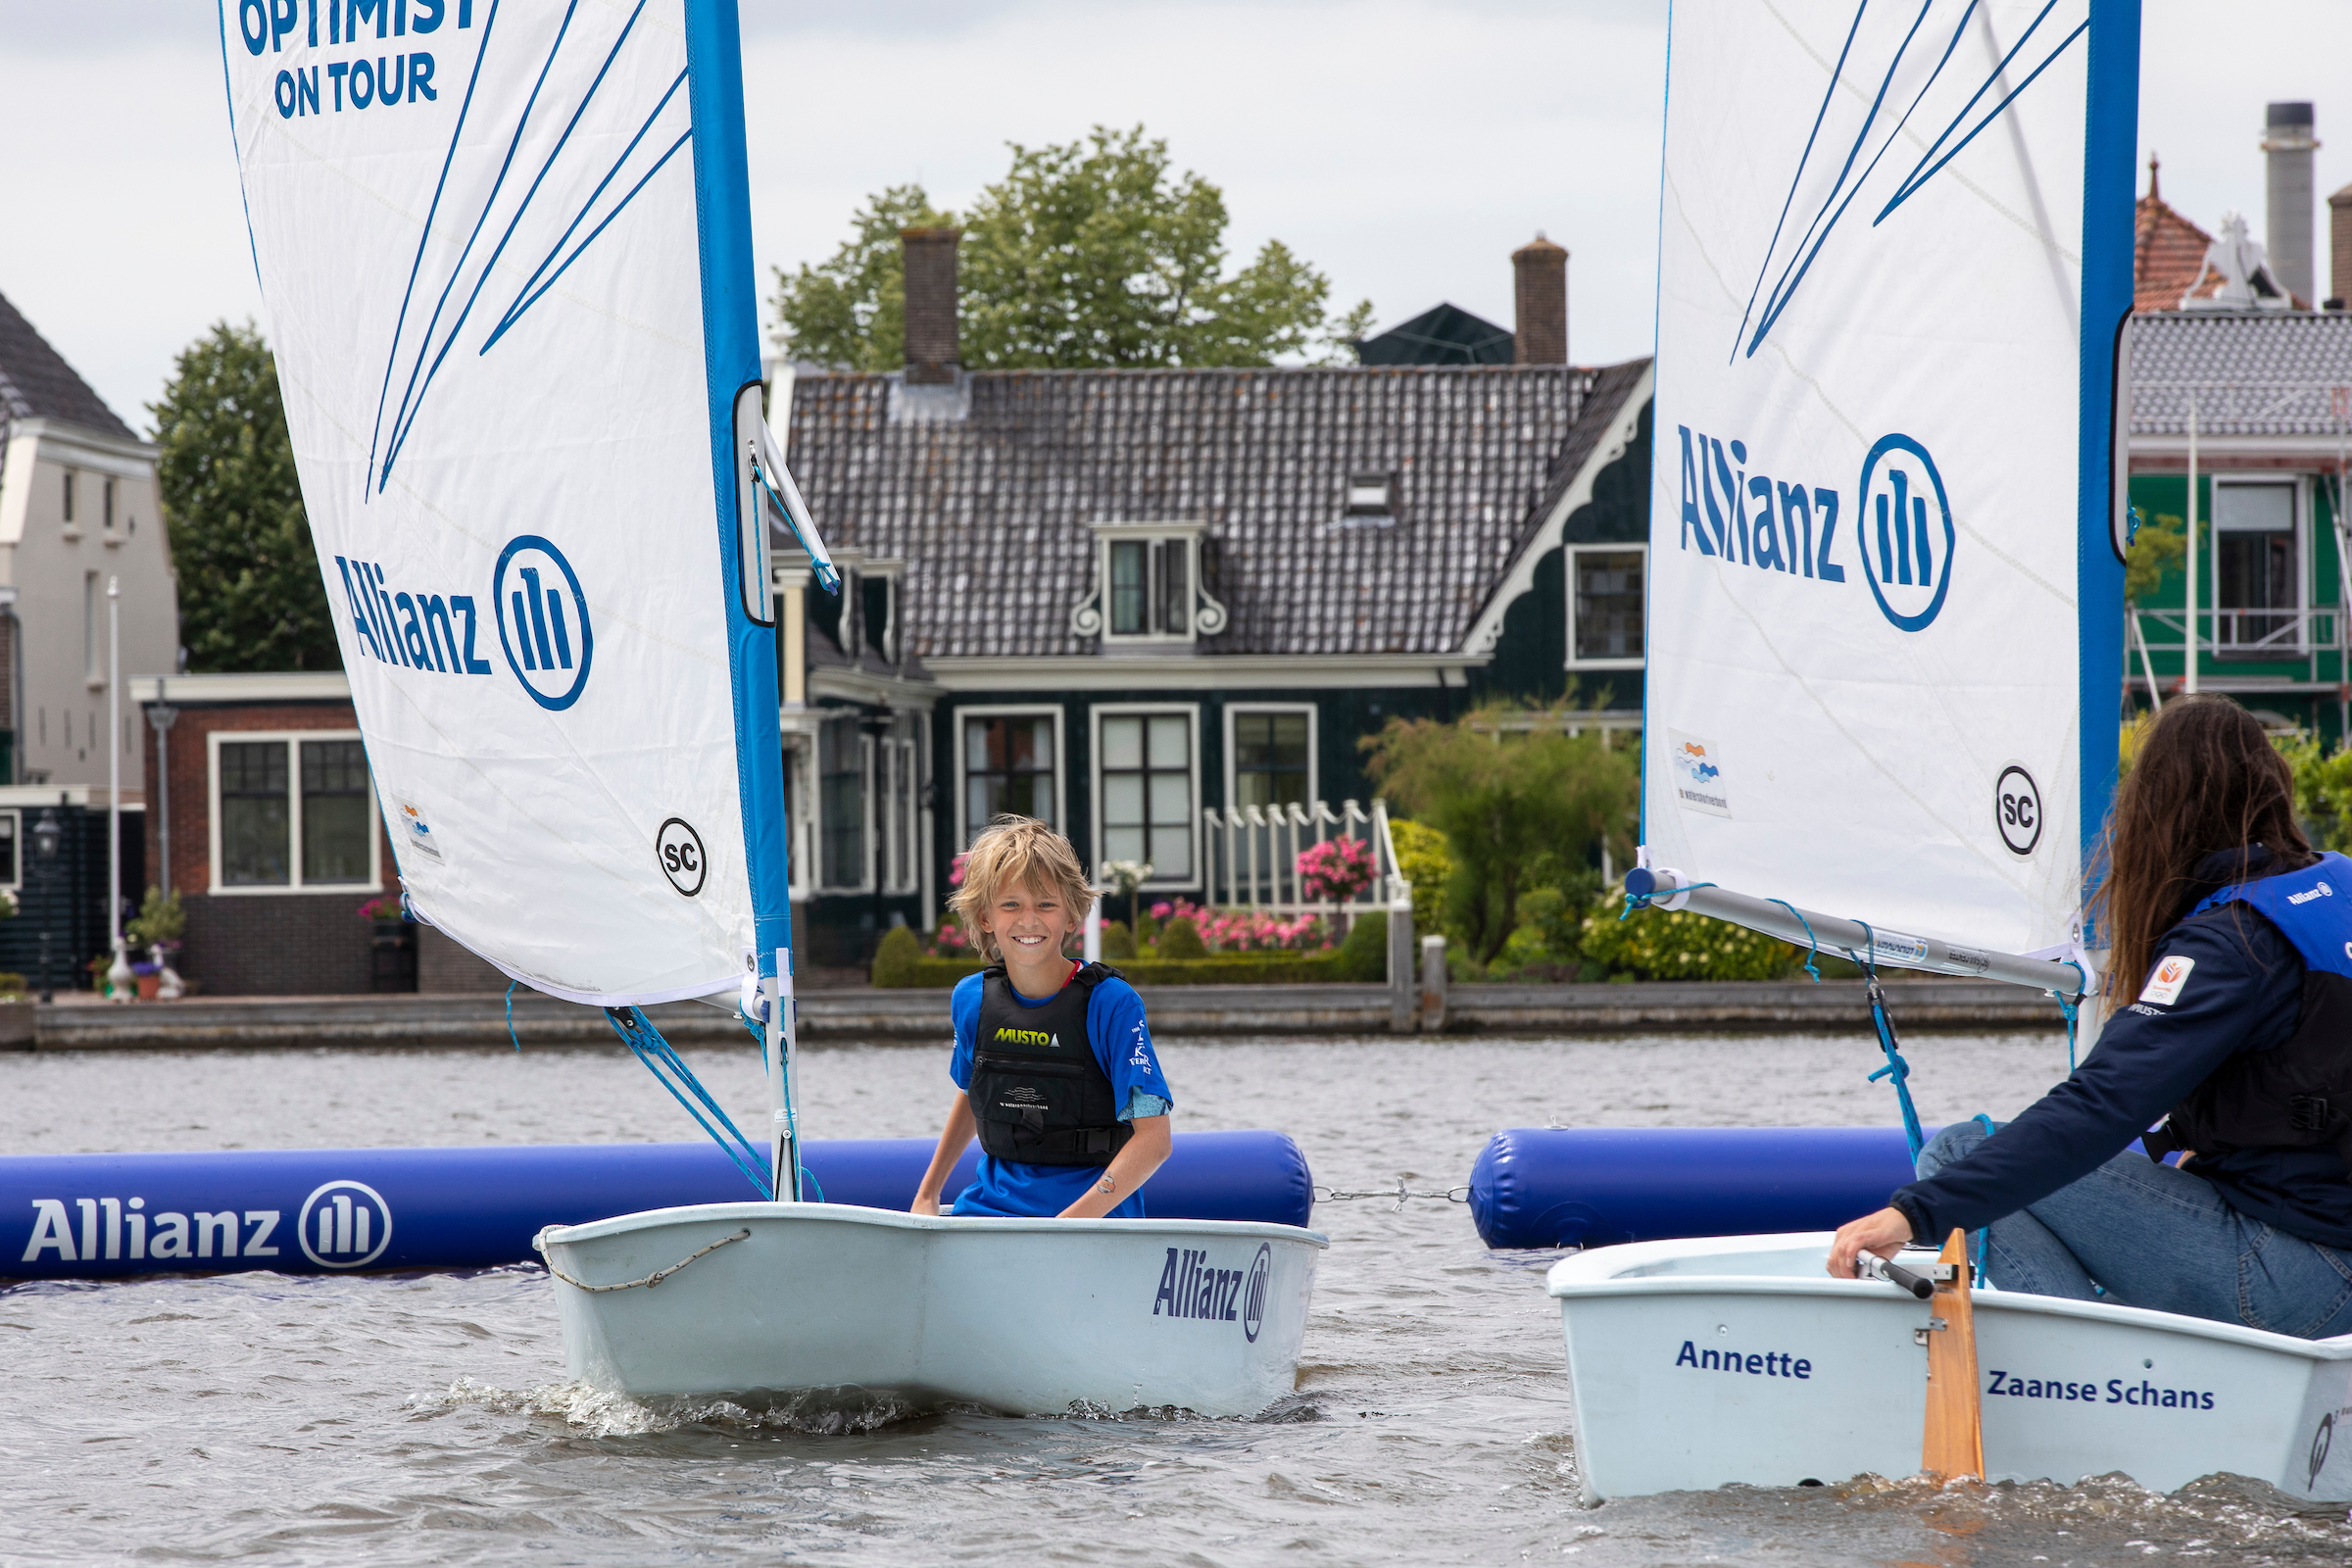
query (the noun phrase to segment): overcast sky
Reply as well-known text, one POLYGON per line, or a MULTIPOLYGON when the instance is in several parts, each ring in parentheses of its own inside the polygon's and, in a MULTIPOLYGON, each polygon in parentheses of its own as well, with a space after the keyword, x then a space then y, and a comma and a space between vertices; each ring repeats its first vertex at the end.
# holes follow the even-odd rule
MULTIPOLYGON (((1236 259, 1278 237, 1331 277, 1337 305, 1368 297, 1386 325, 1446 300, 1510 325, 1509 251, 1541 230, 1571 249, 1571 353, 1581 364, 1625 360, 1650 350, 1666 4, 1661 0, 1256 0, 1247 4, 1045 0, 743 0, 756 250, 763 272, 830 254, 862 197, 884 185, 919 179, 936 203, 956 209, 1006 166, 1005 142, 1069 141, 1095 123, 1145 124, 1188 168, 1225 189, 1236 259)), ((0 288, 133 427, 143 431, 174 354, 216 318, 260 317, 222 103, 216 12, 209 0, 0 0, 0 96, 10 126, 0 199, 0 288)), ((2319 192, 2352 182, 2352 100, 2328 93, 2352 52, 2352 5, 2342 0, 2146 0, 2140 151, 2161 153, 2166 199, 2209 229, 2233 207, 2262 234, 2264 104, 2274 98, 2317 103, 2319 192)))

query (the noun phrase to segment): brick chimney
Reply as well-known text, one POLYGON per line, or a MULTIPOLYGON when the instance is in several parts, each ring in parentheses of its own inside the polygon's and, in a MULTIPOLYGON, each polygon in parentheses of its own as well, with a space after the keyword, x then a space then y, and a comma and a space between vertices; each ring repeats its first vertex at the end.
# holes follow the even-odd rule
POLYGON ((2352 301, 2352 186, 2346 186, 2328 197, 2329 220, 2330 280, 2327 309, 2345 310, 2347 301, 2352 301))
POLYGON ((905 298, 904 351, 906 382, 914 385, 954 384, 958 368, 957 296, 957 252, 960 230, 944 228, 908 228, 902 231, 905 298))
POLYGON ((1548 241, 1540 230, 1534 241, 1511 254, 1515 277, 1515 364, 1568 364, 1567 277, 1568 250, 1548 241))

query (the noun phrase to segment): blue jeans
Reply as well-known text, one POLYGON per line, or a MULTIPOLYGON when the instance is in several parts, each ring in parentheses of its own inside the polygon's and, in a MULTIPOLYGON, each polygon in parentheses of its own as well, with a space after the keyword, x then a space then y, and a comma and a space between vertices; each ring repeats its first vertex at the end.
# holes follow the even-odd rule
MULTIPOLYGON (((2228 1204, 2209 1181, 2128 1150, 2096 1170, 1991 1226, 1984 1266, 1992 1284, 2003 1290, 2082 1299, 2107 1300, 2316 1340, 2352 1332, 2352 1252, 2316 1244, 2245 1216, 2228 1204)), ((1923 1149, 1916 1165, 1922 1179, 1964 1157, 1987 1137, 1979 1123, 1949 1125, 1923 1149)))

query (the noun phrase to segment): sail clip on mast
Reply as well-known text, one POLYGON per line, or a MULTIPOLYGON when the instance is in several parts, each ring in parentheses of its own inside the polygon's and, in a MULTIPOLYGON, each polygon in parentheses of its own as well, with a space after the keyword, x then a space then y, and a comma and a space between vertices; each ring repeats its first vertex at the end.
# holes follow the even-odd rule
POLYGON ((1670 910, 1689 909, 1801 946, 1865 956, 1875 964, 1898 966, 1963 978, 1997 980, 2052 993, 2062 998, 2079 998, 2088 990, 2089 978, 2076 963, 1957 946, 1940 940, 1871 927, 1857 921, 1798 908, 1779 901, 1751 897, 1690 878, 1669 867, 1637 867, 1627 873, 1625 885, 1629 899, 1670 910))

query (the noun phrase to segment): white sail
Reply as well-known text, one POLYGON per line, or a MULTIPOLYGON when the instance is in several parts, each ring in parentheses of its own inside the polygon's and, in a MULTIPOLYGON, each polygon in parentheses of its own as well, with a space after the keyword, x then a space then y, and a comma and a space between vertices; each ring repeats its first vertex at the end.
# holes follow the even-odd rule
POLYGON ((788 937, 764 513, 747 476, 762 432, 734 8, 705 0, 530 4, 484 0, 220 0, 221 48, 253 248, 311 526, 402 880, 417 914, 517 979, 558 996, 612 1005, 734 991, 753 952, 767 973, 788 937))
POLYGON ((2091 24, 2108 0, 1678 0, 1673 9, 1662 196, 1643 829, 1649 861, 1740 893, 1864 919, 1891 937, 1880 956, 1899 960, 1915 936, 2016 952, 2067 945, 2078 915, 2084 849, 2112 783, 2120 672, 2121 566, 2112 544, 2113 365, 2130 295, 2130 170, 2134 88, 2091 24))

